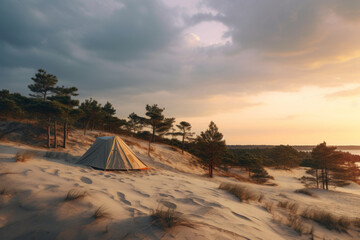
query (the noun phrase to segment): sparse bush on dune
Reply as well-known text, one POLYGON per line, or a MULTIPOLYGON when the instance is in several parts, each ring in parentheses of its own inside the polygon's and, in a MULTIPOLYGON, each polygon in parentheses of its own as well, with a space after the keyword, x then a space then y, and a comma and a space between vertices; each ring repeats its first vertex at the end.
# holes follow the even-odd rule
POLYGON ((65 201, 71 201, 83 198, 88 194, 84 191, 83 191, 76 189, 72 189, 70 190, 69 190, 66 197, 65 196, 65 201))
POLYGON ((159 225, 162 229, 166 230, 179 225, 189 225, 186 220, 182 218, 178 212, 171 208, 169 208, 166 210, 163 209, 158 207, 157 209, 153 210, 152 209, 151 216, 155 221, 155 223, 159 225))
POLYGON ((94 213, 93 217, 96 219, 101 219, 108 218, 110 217, 109 212, 108 214, 102 206, 100 207, 98 207, 94 213))
POLYGON ((221 183, 219 187, 219 189, 225 190, 226 191, 234 195, 242 202, 251 200, 261 202, 264 196, 260 193, 258 193, 246 187, 239 185, 227 183, 221 183))
POLYGON ((360 228, 360 218, 356 218, 352 223, 355 227, 360 228))
POLYGON ((2 188, 1 190, 0 188, 0 195, 4 195, 2 196, 7 195, 11 195, 11 194, 6 188, 2 188))
POLYGON ((270 211, 268 210, 273 216, 273 218, 275 221, 287 226, 295 230, 299 235, 308 234, 313 234, 313 227, 309 224, 305 223, 302 218, 302 217, 297 214, 297 211, 299 207, 298 203, 290 201, 280 201, 276 206, 271 202, 269 203, 267 202, 264 207, 267 209, 266 205, 271 206, 270 211), (280 208, 287 210, 288 211, 280 211, 279 207, 280 208), (278 207, 277 211, 276 207, 278 207))
POLYGON ((312 232, 313 231, 312 228, 307 227, 304 223, 300 216, 291 214, 290 213, 287 217, 288 223, 287 225, 292 228, 301 235, 304 234, 308 234, 312 232))
POLYGON ((273 213, 273 206, 274 206, 273 202, 269 201, 266 201, 263 206, 269 213, 273 213))
POLYGON ((312 193, 309 189, 305 188, 301 189, 299 189, 295 190, 295 193, 298 193, 307 195, 313 197, 317 197, 316 194, 312 193))
POLYGON ((322 210, 317 210, 313 208, 308 208, 302 212, 301 216, 307 219, 310 219, 322 225, 331 230, 336 230, 340 232, 346 232, 349 227, 350 227, 351 223, 350 219, 346 217, 333 215, 332 213, 322 210))
POLYGON ((18 162, 25 162, 33 158, 34 157, 34 153, 30 151, 19 151, 16 155, 15 159, 17 163, 18 162))
POLYGON ((296 214, 299 207, 299 204, 295 202, 289 201, 280 201, 277 206, 288 210, 289 211, 291 212, 289 213, 296 214))

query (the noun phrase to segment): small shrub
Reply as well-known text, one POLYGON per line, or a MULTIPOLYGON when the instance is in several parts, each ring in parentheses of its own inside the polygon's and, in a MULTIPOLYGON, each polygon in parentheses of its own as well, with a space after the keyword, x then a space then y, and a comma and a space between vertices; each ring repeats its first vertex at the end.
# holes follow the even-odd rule
POLYGON ((346 232, 350 225, 351 225, 351 221, 346 217, 341 217, 334 215, 329 212, 321 210, 311 209, 307 209, 300 215, 305 218, 310 219, 322 225, 331 230, 336 230, 340 232, 346 232))
POLYGON ((355 227, 360 228, 360 218, 357 218, 352 222, 355 227))
POLYGON ((265 202, 263 206, 269 213, 272 213, 273 211, 273 202, 265 202))
POLYGON ((158 224, 165 230, 179 225, 184 225, 185 221, 181 217, 174 209, 170 208, 166 209, 168 210, 162 210, 164 209, 158 207, 156 210, 152 210, 151 215, 151 216, 156 222, 158 224))
POLYGON ((72 189, 70 190, 69 190, 65 199, 65 201, 71 201, 83 198, 88 194, 84 191, 81 191, 76 189, 72 189))
POLYGON ((307 195, 313 197, 318 197, 308 189, 306 188, 302 188, 304 189, 299 189, 295 190, 295 193, 298 193, 307 195))
POLYGON ((17 153, 15 158, 16 160, 16 162, 25 162, 33 158, 34 156, 34 154, 32 152, 28 151, 21 151, 17 153))
POLYGON ((282 193, 281 192, 278 196, 285 198, 288 198, 288 196, 282 193))
POLYGON ((290 214, 287 218, 288 220, 288 225, 301 235, 301 234, 305 233, 305 226, 303 222, 299 216, 290 214))
POLYGON ((6 188, 2 188, 1 190, 0 188, 0 195, 4 195, 3 196, 7 195, 11 195, 11 194, 6 188))
POLYGON ((94 213, 93 217, 96 219, 108 218, 109 216, 109 215, 102 206, 100 207, 98 207, 94 213))
POLYGON ((299 204, 295 202, 287 201, 281 201, 278 203, 278 207, 280 207, 288 210, 293 214, 295 214, 297 211, 299 207, 299 204))
POLYGON ((218 188, 226 191, 236 196, 241 202, 246 201, 252 200, 261 202, 263 199, 263 194, 257 193, 243 186, 234 184, 226 183, 222 183, 218 188))

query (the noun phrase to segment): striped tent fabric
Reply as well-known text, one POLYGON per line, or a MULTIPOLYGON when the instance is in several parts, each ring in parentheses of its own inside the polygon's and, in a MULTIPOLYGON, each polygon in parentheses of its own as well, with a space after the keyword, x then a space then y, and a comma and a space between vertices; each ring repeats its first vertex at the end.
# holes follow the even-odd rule
POLYGON ((124 141, 120 137, 116 136, 107 136, 105 137, 98 137, 88 151, 79 159, 78 164, 87 165, 97 169, 106 170, 136 170, 149 169, 136 155, 124 141))

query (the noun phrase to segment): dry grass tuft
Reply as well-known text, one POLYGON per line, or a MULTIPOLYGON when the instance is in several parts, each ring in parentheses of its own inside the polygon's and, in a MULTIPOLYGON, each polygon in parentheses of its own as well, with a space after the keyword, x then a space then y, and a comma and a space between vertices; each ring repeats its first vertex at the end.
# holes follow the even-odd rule
POLYGON ((8 196, 12 194, 5 188, 1 188, 3 189, 0 189, 0 195, 4 196, 7 195, 8 196))
POLYGON ((227 183, 222 183, 218 188, 226 191, 234 195, 242 202, 251 200, 260 202, 262 201, 264 197, 263 194, 255 192, 254 191, 249 189, 246 187, 239 185, 227 183))
POLYGON ((309 189, 305 188, 301 189, 299 189, 295 190, 295 193, 298 193, 307 195, 313 197, 317 197, 316 194, 312 193, 309 189))
POLYGON ((290 215, 287 216, 288 221, 288 225, 301 235, 301 234, 305 233, 305 230, 306 228, 300 216, 290 214, 290 215))
POLYGON ((166 209, 168 210, 162 210, 164 209, 158 207, 157 209, 151 211, 151 217, 156 221, 154 222, 161 226, 163 230, 169 229, 176 226, 183 225, 187 225, 187 221, 184 220, 180 215, 180 214, 173 209, 171 208, 166 209))
POLYGON ((263 206, 269 213, 273 213, 273 206, 274 206, 273 202, 266 201, 268 202, 265 202, 263 206))
POLYGON ((15 160, 16 158, 16 162, 25 162, 33 158, 35 154, 30 151, 19 151, 16 155, 15 160))
POLYGON ((288 210, 290 213, 295 214, 296 214, 299 207, 299 204, 295 202, 289 201, 280 201, 277 206, 288 210))
POLYGON ((307 208, 301 215, 301 216, 307 219, 310 219, 322 225, 331 230, 336 230, 340 232, 347 232, 347 230, 350 226, 351 225, 351 221, 346 217, 342 217, 334 215, 329 212, 321 210, 317 210, 312 208, 311 209, 307 208))
POLYGON ((100 207, 98 207, 94 213, 93 217, 96 219, 100 219, 109 218, 110 215, 105 210, 101 205, 100 207))
POLYGON ((66 197, 65 196, 65 201, 71 201, 83 198, 88 194, 84 191, 83 191, 76 189, 72 189, 70 190, 69 190, 66 197))
POLYGON ((357 218, 352 222, 355 227, 360 228, 360 218, 357 218))

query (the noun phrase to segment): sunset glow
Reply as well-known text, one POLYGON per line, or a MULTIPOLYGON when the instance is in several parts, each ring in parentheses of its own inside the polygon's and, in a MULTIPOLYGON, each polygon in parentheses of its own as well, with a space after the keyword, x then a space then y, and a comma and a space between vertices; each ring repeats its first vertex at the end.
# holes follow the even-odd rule
POLYGON ((224 134, 228 144, 315 144, 325 140, 330 144, 360 144, 360 2, 355 0, 283 1, 209 0, 187 1, 79 1, 38 4, 32 2, 2 1, 0 11, 2 17, 0 43, 1 60, 0 71, 1 87, 27 95, 27 83, 39 67, 57 75, 66 85, 75 85, 80 89, 80 100, 93 97, 103 102, 111 101, 116 108, 118 117, 125 118, 132 112, 143 114, 145 104, 158 104, 166 109, 166 115, 190 122, 197 133, 205 129, 211 120, 215 121, 224 134))

